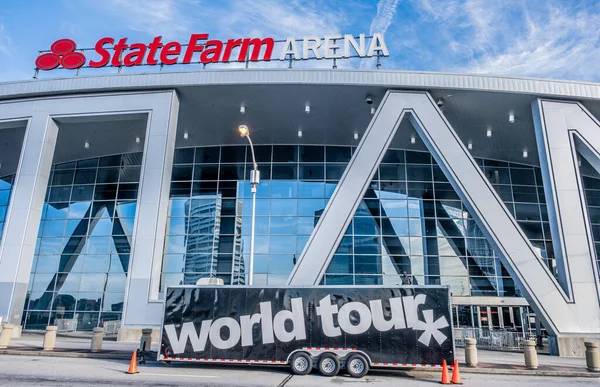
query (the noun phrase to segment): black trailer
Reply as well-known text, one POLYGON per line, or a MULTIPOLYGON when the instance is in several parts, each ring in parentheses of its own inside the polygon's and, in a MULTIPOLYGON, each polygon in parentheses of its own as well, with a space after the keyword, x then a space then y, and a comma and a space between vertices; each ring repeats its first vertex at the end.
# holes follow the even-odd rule
POLYGON ((212 363, 289 365, 295 374, 309 374, 315 366, 325 376, 333 376, 343 369, 355 377, 365 376, 370 367, 412 368, 417 367, 439 368, 444 359, 452 365, 454 358, 454 343, 452 332, 449 288, 444 286, 367 287, 363 286, 338 287, 330 286, 289 288, 285 287, 195 286, 167 287, 158 361, 187 361, 212 363))

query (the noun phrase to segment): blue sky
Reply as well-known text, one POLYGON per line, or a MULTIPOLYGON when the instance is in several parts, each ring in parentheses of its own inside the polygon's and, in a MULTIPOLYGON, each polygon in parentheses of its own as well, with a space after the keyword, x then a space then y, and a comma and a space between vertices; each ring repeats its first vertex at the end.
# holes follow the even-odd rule
MULTIPOLYGON (((383 69, 397 70, 477 73, 590 81, 600 81, 600 1, 538 0, 382 0, 378 1, 332 0, 301 1, 296 0, 65 0, 0 0, 0 81, 31 79, 37 51, 47 49, 57 38, 73 38, 80 47, 91 47, 99 38, 110 36, 115 38, 128 37, 130 42, 149 43, 154 36, 163 35, 163 41, 172 40, 187 42, 191 33, 210 33, 212 38, 227 39, 245 36, 282 38, 341 33, 384 33, 391 56, 383 61, 383 69)), ((339 67, 373 68, 373 61, 348 61, 339 67)), ((312 61, 310 67, 330 67, 331 63, 312 61)))

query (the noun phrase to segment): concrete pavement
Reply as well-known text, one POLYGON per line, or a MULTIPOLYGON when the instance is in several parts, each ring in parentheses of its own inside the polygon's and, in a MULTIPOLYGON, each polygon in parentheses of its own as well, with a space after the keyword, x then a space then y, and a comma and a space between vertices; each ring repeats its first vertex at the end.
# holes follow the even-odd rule
MULTIPOLYGON (((479 363, 477 368, 461 367, 461 373, 521 375, 588 377, 600 377, 600 373, 591 373, 586 370, 585 358, 564 358, 539 354, 539 369, 535 371, 525 369, 522 353, 512 352, 478 350, 479 363)), ((138 348, 138 343, 124 343, 111 340, 104 340, 102 353, 94 354, 89 352, 91 335, 77 333, 57 336, 56 349, 52 352, 42 351, 43 333, 35 333, 27 332, 20 337, 12 340, 8 350, 0 350, 0 354, 70 357, 74 358, 82 358, 87 357, 101 359, 116 359, 125 360, 130 359, 132 352, 138 348)), ((456 358, 464 365, 464 352, 463 348, 456 348, 456 358)), ((152 344, 152 351, 158 351, 158 344, 152 344)), ((414 372, 425 372, 423 371, 410 371, 414 372)))

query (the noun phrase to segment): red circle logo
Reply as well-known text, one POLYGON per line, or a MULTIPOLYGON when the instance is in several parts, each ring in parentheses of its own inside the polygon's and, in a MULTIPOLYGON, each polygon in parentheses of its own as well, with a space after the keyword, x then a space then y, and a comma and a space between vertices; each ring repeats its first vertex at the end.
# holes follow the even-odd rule
POLYGON ((73 40, 69 39, 60 39, 56 41, 50 47, 51 51, 59 55, 63 55, 72 52, 76 49, 76 44, 73 40))
POLYGON ((86 58, 84 54, 80 52, 75 52, 76 48, 76 43, 70 39, 59 39, 52 44, 50 48, 51 52, 43 53, 38 57, 35 62, 36 68, 47 71, 57 68, 60 64, 64 69, 76 69, 81 67, 85 64, 86 58))
POLYGON ((85 56, 80 52, 70 52, 62 56, 60 62, 63 68, 70 69, 76 69, 82 66, 85 62, 85 56))
POLYGON ((44 53, 37 58, 35 62, 36 67, 42 70, 51 70, 59 66, 60 62, 59 56, 53 53, 44 53))

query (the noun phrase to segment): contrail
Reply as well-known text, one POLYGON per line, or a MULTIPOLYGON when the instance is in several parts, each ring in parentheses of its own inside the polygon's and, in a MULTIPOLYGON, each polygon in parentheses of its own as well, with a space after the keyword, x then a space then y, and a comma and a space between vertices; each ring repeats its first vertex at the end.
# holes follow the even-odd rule
MULTIPOLYGON (((385 34, 388 28, 391 24, 396 11, 399 0, 380 0, 377 6, 377 14, 373 19, 370 28, 370 34, 378 33, 385 34)), ((372 69, 375 65, 375 58, 368 58, 361 60, 360 69, 372 69)))

